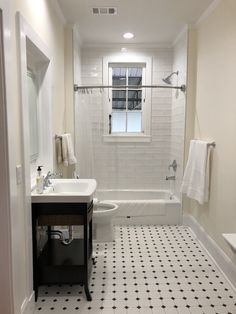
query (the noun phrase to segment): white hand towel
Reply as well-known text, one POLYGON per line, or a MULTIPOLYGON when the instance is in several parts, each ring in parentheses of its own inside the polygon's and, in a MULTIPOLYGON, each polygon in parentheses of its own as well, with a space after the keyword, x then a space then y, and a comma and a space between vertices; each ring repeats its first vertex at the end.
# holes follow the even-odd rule
POLYGON ((68 154, 68 162, 70 165, 78 163, 77 162, 77 160, 74 153, 74 149, 72 141, 71 134, 67 133, 69 134, 66 134, 67 138, 68 154))
POLYGON ((59 138, 56 138, 56 152, 57 160, 58 164, 62 163, 62 142, 61 138, 57 137, 59 138))
POLYGON ((62 135, 62 148, 63 164, 66 166, 74 164, 78 163, 77 162, 76 158, 74 154, 73 143, 72 144, 71 134, 67 133, 62 135))
POLYGON ((183 181, 181 187, 181 192, 186 194, 189 197, 196 200, 201 204, 203 204, 209 200, 209 168, 208 147, 207 142, 198 140, 191 140, 190 145, 189 155, 187 163, 184 174, 183 181))
POLYGON ((64 166, 68 167, 68 151, 67 138, 66 134, 63 134, 62 137, 62 159, 64 166))

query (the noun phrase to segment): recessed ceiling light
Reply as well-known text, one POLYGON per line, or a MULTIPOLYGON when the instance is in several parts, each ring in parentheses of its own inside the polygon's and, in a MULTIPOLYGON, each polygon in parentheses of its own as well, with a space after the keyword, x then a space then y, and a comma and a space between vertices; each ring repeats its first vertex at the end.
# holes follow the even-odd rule
POLYGON ((122 49, 121 47, 121 52, 127 52, 127 48, 123 47, 122 49))
POLYGON ((123 37, 126 39, 132 39, 134 36, 134 34, 129 32, 125 33, 124 32, 123 37))

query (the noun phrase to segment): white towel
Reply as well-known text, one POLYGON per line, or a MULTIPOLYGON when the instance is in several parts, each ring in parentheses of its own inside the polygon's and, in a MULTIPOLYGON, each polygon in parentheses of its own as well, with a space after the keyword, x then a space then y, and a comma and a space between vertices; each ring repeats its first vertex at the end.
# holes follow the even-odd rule
POLYGON ((62 135, 62 152, 63 162, 64 166, 73 165, 71 164, 76 164, 77 162, 76 158, 74 154, 73 144, 72 143, 71 134, 67 133, 62 135))
POLYGON ((56 152, 57 160, 58 164, 62 163, 62 142, 61 138, 57 137, 56 140, 56 152))
POLYGON ((209 200, 209 160, 208 147, 207 142, 198 140, 191 140, 190 145, 189 155, 187 163, 184 174, 183 181, 181 187, 181 192, 186 194, 189 197, 196 200, 201 204, 203 204, 209 200))

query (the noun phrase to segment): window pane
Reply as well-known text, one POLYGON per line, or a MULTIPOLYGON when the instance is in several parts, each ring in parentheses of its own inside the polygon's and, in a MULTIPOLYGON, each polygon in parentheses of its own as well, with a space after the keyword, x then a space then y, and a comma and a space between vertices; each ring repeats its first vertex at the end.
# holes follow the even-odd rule
POLYGON ((142 85, 142 68, 129 68, 128 71, 128 85, 142 85))
POLYGON ((121 86, 119 85, 126 85, 126 73, 127 69, 125 68, 112 68, 112 83, 113 87, 115 85, 121 86))
POLYGON ((128 112, 127 115, 127 132, 141 132, 142 130, 142 126, 141 128, 142 123, 141 118, 142 113, 140 112, 128 112))
POLYGON ((112 133, 117 132, 126 132, 126 112, 113 112, 112 115, 112 133))
POLYGON ((124 90, 113 90, 112 93, 112 109, 118 110, 122 110, 126 109, 126 91, 124 90))
POLYGON ((141 110, 142 108, 142 93, 141 89, 140 91, 133 90, 129 90, 128 93, 128 109, 131 110, 141 110))

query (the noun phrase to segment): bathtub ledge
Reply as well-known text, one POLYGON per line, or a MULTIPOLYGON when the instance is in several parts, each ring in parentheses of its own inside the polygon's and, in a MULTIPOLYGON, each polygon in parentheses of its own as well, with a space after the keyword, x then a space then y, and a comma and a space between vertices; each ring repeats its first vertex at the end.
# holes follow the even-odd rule
POLYGON ((223 233, 222 235, 225 240, 229 245, 234 252, 235 254, 236 252, 236 233, 223 233))

